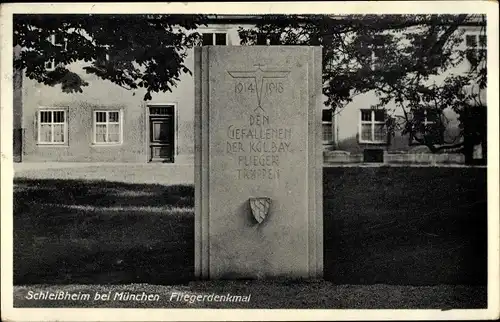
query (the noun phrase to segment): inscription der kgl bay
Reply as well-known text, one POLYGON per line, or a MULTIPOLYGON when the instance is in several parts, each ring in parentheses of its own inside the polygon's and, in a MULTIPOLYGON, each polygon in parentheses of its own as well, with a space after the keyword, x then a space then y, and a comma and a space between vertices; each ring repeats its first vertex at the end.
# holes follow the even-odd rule
POLYGON ((226 132, 227 137, 226 146, 226 154, 237 155, 236 178, 242 180, 271 179, 276 179, 280 177, 280 173, 281 163, 284 159, 283 154, 291 152, 292 129, 288 128, 272 127, 270 119, 268 115, 254 114, 249 116, 248 121, 248 127, 238 127, 233 125, 229 125, 226 132))

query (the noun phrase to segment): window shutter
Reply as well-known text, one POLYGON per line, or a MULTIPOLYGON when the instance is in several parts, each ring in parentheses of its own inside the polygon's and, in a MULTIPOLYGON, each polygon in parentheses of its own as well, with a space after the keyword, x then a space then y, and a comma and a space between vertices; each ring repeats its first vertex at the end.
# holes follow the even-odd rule
POLYGON ((38 121, 40 111, 39 113, 38 109, 35 113, 34 120, 33 119, 34 128, 33 126, 34 130, 33 136, 34 134, 34 140, 35 142, 39 142, 39 134, 38 121))

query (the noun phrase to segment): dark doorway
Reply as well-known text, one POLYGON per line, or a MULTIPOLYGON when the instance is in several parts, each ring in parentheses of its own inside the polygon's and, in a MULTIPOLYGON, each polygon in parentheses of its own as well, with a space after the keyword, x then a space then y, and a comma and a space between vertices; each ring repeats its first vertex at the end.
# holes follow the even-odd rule
POLYGON ((174 142, 175 138, 174 105, 168 105, 166 106, 159 106, 149 107, 149 136, 150 158, 150 162, 165 162, 174 163, 174 142))

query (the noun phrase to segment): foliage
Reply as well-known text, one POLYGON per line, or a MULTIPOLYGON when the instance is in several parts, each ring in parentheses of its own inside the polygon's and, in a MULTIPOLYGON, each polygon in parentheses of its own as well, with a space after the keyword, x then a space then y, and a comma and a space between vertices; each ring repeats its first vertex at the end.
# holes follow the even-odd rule
POLYGON ((84 71, 128 89, 145 88, 144 100, 151 100, 151 92, 160 92, 171 91, 179 80, 182 73, 192 73, 184 63, 187 54, 186 49, 194 46, 199 39, 199 34, 192 31, 205 22, 205 17, 201 15, 108 15, 76 14, 74 15, 14 15, 14 45, 23 49, 14 63, 16 68, 24 69, 27 77, 50 86, 60 84, 64 92, 81 92, 88 83, 76 72, 69 69, 67 65, 79 61, 85 62, 84 71), (53 70, 45 68, 52 60, 57 67, 53 70))
POLYGON ((469 122, 469 127, 474 126, 473 132, 484 132, 485 124, 470 120, 472 114, 467 111, 475 106, 481 105, 479 91, 486 87, 486 68, 485 57, 480 55, 470 55, 463 44, 463 33, 459 27, 471 23, 481 27, 481 32, 485 34, 485 17, 472 15, 350 15, 341 17, 324 15, 292 16, 281 16, 269 15, 262 18, 255 28, 247 29, 240 28, 239 32, 243 45, 254 45, 263 35, 272 38, 275 43, 287 45, 321 45, 323 49, 323 92, 327 98, 325 103, 335 111, 341 110, 357 95, 373 91, 378 99, 371 107, 389 109, 395 105, 387 120, 388 131, 394 135, 395 130, 401 130, 402 134, 409 134, 419 144, 427 145, 432 151, 436 152, 442 149, 460 147, 464 142, 443 142, 436 136, 441 130, 446 119, 442 116, 437 128, 432 129, 423 122, 423 117, 414 117, 414 112, 426 110, 438 112, 440 116, 445 108, 450 107, 460 116, 460 123, 469 122), (470 61, 471 69, 460 73, 447 73, 463 63, 466 58, 470 61), (395 114, 396 109, 404 111, 401 116, 395 114), (479 84, 472 90, 473 84, 479 84), (430 135, 433 130, 439 132, 430 135))

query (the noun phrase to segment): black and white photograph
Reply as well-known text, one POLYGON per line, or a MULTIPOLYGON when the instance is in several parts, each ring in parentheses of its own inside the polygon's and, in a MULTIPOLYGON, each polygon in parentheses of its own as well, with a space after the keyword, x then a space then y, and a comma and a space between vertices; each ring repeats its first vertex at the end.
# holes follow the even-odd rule
POLYGON ((17 321, 44 320, 228 320, 267 320, 406 319, 439 318, 499 319, 498 120, 498 9, 493 2, 465 1, 435 3, 397 2, 351 3, 340 2, 292 3, 218 3, 2 4, 2 147, 2 319, 17 321), (113 308, 146 309, 117 312, 113 308))

